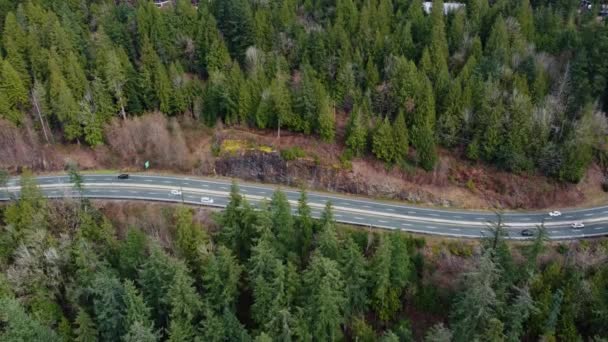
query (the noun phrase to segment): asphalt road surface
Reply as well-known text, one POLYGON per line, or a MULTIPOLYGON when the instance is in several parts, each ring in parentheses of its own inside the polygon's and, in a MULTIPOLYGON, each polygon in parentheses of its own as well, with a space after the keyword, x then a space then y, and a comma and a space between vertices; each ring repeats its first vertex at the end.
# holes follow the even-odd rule
MULTIPOLYGON (((425 208, 397 203, 366 198, 318 192, 308 192, 308 199, 314 216, 319 217, 327 201, 331 201, 336 221, 362 226, 436 235, 467 238, 478 238, 488 234, 488 225, 497 219, 496 214, 488 211, 472 211, 425 208)), ((228 201, 231 184, 228 180, 141 174, 131 174, 128 179, 118 179, 116 174, 83 175, 83 196, 90 198, 125 200, 142 200, 172 202, 219 207, 225 207, 228 201), (209 197, 214 203, 202 203, 201 197, 209 197), (182 195, 172 195, 170 190, 180 190, 182 195)), ((562 210, 562 215, 558 217, 550 217, 547 212, 503 212, 503 219, 511 239, 524 239, 520 232, 525 229, 533 229, 543 222, 550 239, 575 239, 608 235, 608 206, 573 210, 562 210), (586 226, 582 229, 570 229, 571 222, 583 222, 586 226)), ((36 177, 44 194, 50 198, 76 197, 80 195, 66 175, 36 177)), ((277 186, 261 184, 240 183, 240 193, 251 202, 257 205, 270 199, 277 186)), ((8 200, 19 196, 19 178, 10 178, 6 188, 0 188, 0 200, 8 200)), ((298 190, 282 187, 292 205, 294 212, 300 195, 298 190)))

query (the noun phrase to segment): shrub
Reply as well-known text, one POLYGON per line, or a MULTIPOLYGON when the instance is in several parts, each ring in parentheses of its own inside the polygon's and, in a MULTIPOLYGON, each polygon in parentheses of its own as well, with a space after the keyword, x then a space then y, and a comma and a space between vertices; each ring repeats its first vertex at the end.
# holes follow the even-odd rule
POLYGON ((340 165, 342 169, 344 169, 348 170, 352 169, 352 162, 351 162, 353 155, 351 151, 350 150, 346 150, 343 154, 341 154, 339 158, 340 160, 340 165))
POLYGON ((447 245, 448 249, 451 254, 455 256, 464 257, 471 257, 473 254, 473 247, 467 244, 459 241, 451 241, 447 243, 447 245))
POLYGON ((305 152, 299 147, 295 146, 290 148, 284 149, 280 152, 281 156, 285 161, 289 161, 305 157, 305 152))

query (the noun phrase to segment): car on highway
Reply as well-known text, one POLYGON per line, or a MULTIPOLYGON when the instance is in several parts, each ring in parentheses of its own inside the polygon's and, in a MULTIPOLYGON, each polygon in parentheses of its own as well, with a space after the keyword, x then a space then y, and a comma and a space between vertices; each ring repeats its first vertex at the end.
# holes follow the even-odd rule
POLYGON ((531 229, 525 229, 520 232, 520 234, 523 236, 528 237, 535 236, 536 234, 535 230, 531 229))
POLYGON ((575 222, 571 224, 571 228, 574 229, 581 229, 585 227, 583 222, 575 222))
POLYGON ((201 203, 211 204, 215 202, 214 201, 212 198, 208 197, 201 197, 201 203))
POLYGON ((561 212, 556 210, 557 211, 553 211, 549 212, 549 216, 553 217, 557 217, 562 215, 562 213, 561 212))
POLYGON ((120 174, 116 177, 119 179, 128 179, 129 177, 129 175, 127 174, 120 174))
POLYGON ((173 189, 170 191, 171 195, 178 196, 182 195, 182 192, 180 190, 176 189, 173 189))

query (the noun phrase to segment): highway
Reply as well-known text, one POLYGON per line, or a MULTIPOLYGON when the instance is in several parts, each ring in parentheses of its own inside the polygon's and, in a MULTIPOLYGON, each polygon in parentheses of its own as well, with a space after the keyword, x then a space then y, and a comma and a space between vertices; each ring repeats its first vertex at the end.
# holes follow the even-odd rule
MULTIPOLYGON (((496 221, 496 214, 488 211, 470 211, 427 208, 366 198, 317 192, 308 192, 308 199, 314 216, 318 218, 327 201, 331 201, 334 209, 334 216, 337 222, 369 227, 462 238, 478 238, 488 234, 487 229, 489 222, 496 221)), ((221 208, 226 206, 231 186, 230 181, 221 179, 208 179, 183 176, 161 176, 145 174, 131 174, 128 179, 118 179, 116 174, 83 174, 83 196, 94 199, 140 200, 184 203, 194 205, 205 205, 221 208), (213 203, 201 203, 201 197, 213 198, 213 203), (173 189, 182 191, 182 195, 171 195, 173 189)), ((608 205, 588 209, 562 210, 562 215, 558 217, 550 217, 547 212, 506 212, 503 216, 510 239, 525 239, 521 235, 521 230, 534 228, 544 220, 549 239, 576 239, 608 235, 608 205), (570 223, 581 220, 586 226, 582 229, 570 229, 570 223)), ((75 190, 67 175, 37 177, 38 184, 45 195, 50 198, 77 197, 81 194, 75 190)), ((239 185, 241 194, 254 204, 258 205, 264 201, 268 201, 277 187, 272 185, 243 183, 239 185)), ((10 178, 6 188, 0 188, 0 201, 19 197, 19 178, 10 178)), ((300 192, 296 189, 281 187, 282 191, 286 194, 295 213, 300 192)))

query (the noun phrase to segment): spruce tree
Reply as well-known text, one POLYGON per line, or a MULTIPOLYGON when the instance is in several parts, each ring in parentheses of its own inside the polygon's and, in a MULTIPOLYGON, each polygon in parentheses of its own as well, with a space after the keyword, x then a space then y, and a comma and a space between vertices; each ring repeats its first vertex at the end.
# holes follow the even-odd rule
POLYGON ((310 331, 311 335, 320 340, 328 341, 341 339, 342 333, 340 327, 343 321, 345 297, 344 292, 344 283, 336 262, 324 257, 319 254, 315 254, 311 259, 310 265, 304 273, 303 278, 306 296, 307 299, 304 306, 304 310, 310 331))
POLYGON ((98 340, 97 331, 94 322, 84 309, 79 308, 75 321, 75 327, 74 331, 75 335, 74 340, 77 342, 94 342, 98 340))
POLYGON ((346 141, 346 145, 353 154, 355 156, 360 156, 364 153, 366 149, 367 139, 367 128, 362 117, 361 110, 360 106, 356 106, 351 113, 347 129, 346 141))
POLYGON ((313 233, 313 223, 311 215, 311 209, 307 202, 309 201, 305 190, 302 190, 298 201, 297 216, 295 219, 295 226, 297 230, 297 244, 300 250, 300 256, 301 264, 305 264, 307 260, 311 245, 312 245, 313 233))
POLYGON ((379 124, 375 131, 373 136, 372 147, 372 151, 377 158, 387 163, 391 163, 395 160, 396 154, 396 142, 394 138, 393 130, 387 117, 385 117, 379 124))
POLYGON ((22 78, 11 65, 7 59, 3 61, 0 61, 1 65, 0 74, 0 96, 2 96, 2 111, 0 114, 10 121, 17 124, 21 122, 23 118, 22 110, 27 109, 28 101, 28 91, 25 84, 23 83, 22 78))
POLYGON ((276 249, 283 260, 295 251, 295 237, 293 225, 293 219, 291 213, 291 207, 284 192, 278 190, 273 194, 269 209, 270 211, 272 223, 272 231, 276 239, 277 244, 276 249))
POLYGON ((225 309, 230 311, 234 311, 238 292, 238 285, 242 269, 237 260, 225 246, 219 246, 214 254, 209 258, 205 273, 202 274, 203 283, 206 293, 205 301, 205 306, 213 310, 217 313, 221 313, 225 309))
POLYGON ((408 132, 406 124, 403 110, 400 110, 393 124, 393 128, 395 152, 395 159, 398 161, 402 161, 407 158, 409 149, 408 132))
POLYGON ((340 251, 339 262, 344 279, 346 299, 345 308, 345 317, 354 317, 365 312, 369 304, 369 296, 368 292, 369 286, 369 273, 367 269, 367 262, 360 250, 358 245, 354 241, 350 236, 344 241, 344 245, 340 251))

